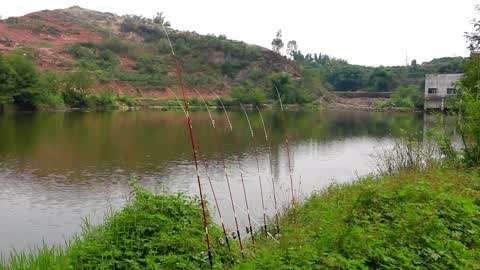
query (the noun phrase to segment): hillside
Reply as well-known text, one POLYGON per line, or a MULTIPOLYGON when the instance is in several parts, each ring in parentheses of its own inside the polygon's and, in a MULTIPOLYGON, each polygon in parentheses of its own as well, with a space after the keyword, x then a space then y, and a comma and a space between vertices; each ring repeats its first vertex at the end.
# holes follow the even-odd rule
MULTIPOLYGON (((422 105, 421 98, 425 73, 462 73, 465 59, 460 57, 446 57, 419 64, 414 60, 410 65, 389 67, 373 67, 349 64, 346 60, 339 59, 323 54, 304 54, 296 47, 289 51, 288 57, 262 47, 228 39, 224 36, 203 35, 193 32, 175 30, 160 12, 153 19, 129 14, 124 16, 90 10, 76 6, 65 9, 45 10, 0 21, 0 104, 12 103, 23 109, 53 109, 99 107, 116 107, 121 103, 131 106, 133 101, 140 100, 143 105, 163 105, 172 92, 166 90, 179 88, 170 45, 162 25, 166 27, 175 52, 182 64, 184 80, 191 97, 199 91, 210 97, 213 91, 222 95, 232 97, 228 101, 260 105, 276 101, 279 94, 284 104, 305 104, 320 101, 332 103, 332 96, 327 91, 351 91, 390 92, 407 87, 406 92, 413 94, 418 102, 406 102, 382 101, 385 106, 395 104, 406 104, 417 107, 422 105)), ((378 100, 373 100, 368 108, 377 106, 378 100)))
MULTIPOLYGON (((62 74, 78 70, 88 70, 95 79, 95 90, 114 90, 119 93, 137 96, 153 96, 168 95, 167 89, 176 85, 173 63, 168 42, 161 27, 161 23, 169 25, 161 14, 152 19, 135 16, 122 16, 90 10, 75 6, 65 9, 39 11, 19 17, 13 17, 0 21, 0 53, 5 54, 20 50, 25 54, 30 55, 41 70, 50 70, 62 74)), ((177 54, 183 63, 185 82, 191 88, 228 93, 232 85, 249 83, 261 86, 267 84, 267 77, 275 72, 285 71, 298 77, 297 66, 291 61, 265 48, 227 39, 225 36, 201 35, 194 32, 184 32, 168 27, 169 34, 177 54)))

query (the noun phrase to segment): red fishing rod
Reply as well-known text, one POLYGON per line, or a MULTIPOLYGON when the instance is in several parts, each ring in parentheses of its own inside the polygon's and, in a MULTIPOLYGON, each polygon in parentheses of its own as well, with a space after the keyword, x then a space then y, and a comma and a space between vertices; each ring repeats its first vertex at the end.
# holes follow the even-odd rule
POLYGON ((167 32, 163 24, 162 25, 163 29, 165 33, 171 49, 172 56, 175 62, 176 68, 175 72, 177 76, 179 86, 181 89, 186 117, 186 127, 188 131, 189 136, 192 150, 192 154, 194 162, 201 204, 203 219, 203 226, 205 231, 207 248, 209 262, 212 269, 213 267, 213 263, 212 250, 211 246, 209 233, 208 228, 208 222, 205 201, 203 196, 203 192, 200 178, 198 162, 198 149, 196 144, 192 125, 192 121, 189 112, 189 108, 182 76, 182 70, 181 65, 178 59, 175 54, 173 47, 167 32))
MULTIPOLYGON (((269 163, 269 167, 271 176, 272 183, 272 187, 274 203, 275 217, 277 233, 280 232, 279 219, 278 214, 278 210, 276 196, 275 180, 274 179, 272 166, 270 161, 269 163)), ((264 119, 260 110, 258 106, 255 106, 260 117, 262 124, 264 132, 265 142, 267 146, 268 155, 270 155, 271 149, 271 143, 270 143, 264 119)))
MULTIPOLYGON (((248 228, 247 233, 250 232, 252 243, 254 247, 255 245, 255 238, 252 224, 251 219, 248 203, 248 201, 244 180, 243 173, 240 160, 238 155, 236 155, 236 158, 240 174, 240 175, 242 186, 243 193, 245 202, 247 219, 248 221, 248 228)), ((233 135, 233 127, 229 117, 228 113, 224 104, 219 96, 215 93, 214 93, 220 103, 226 118, 229 125, 229 129, 231 134, 233 135)), ((232 199, 232 203, 233 205, 233 201, 232 199)))
POLYGON ((255 138, 254 134, 249 117, 242 103, 240 103, 240 105, 243 111, 245 116, 248 123, 249 128, 251 137, 251 141, 253 148, 257 167, 257 171, 259 183, 261 197, 261 201, 263 213, 263 217, 264 225, 263 223, 264 231, 265 235, 267 235, 268 230, 267 229, 267 222, 265 205, 264 201, 263 188, 262 184, 260 168, 257 149, 256 146, 255 138))
MULTIPOLYGON (((290 182, 291 189, 292 205, 293 206, 295 206, 294 185, 293 184, 293 175, 291 163, 290 147, 289 146, 288 135, 286 135, 285 138, 286 147, 288 160, 288 166, 290 182)), ((285 113, 282 101, 278 89, 274 83, 273 85, 276 91, 279 102, 281 107, 282 115, 284 118, 285 114, 285 113)))
MULTIPOLYGON (((208 161, 207 160, 205 156, 202 160, 204 165, 205 171, 209 184, 214 200, 218 215, 220 219, 221 224, 225 239, 226 243, 228 247, 229 251, 231 251, 228 235, 224 222, 222 214, 219 205, 216 194, 209 171, 208 161)), ((213 127, 215 130, 215 123, 212 117, 211 116, 208 106, 207 105, 207 110, 209 111, 210 119, 213 127)), ((169 89, 173 94, 177 102, 181 105, 182 105, 176 94, 173 90, 169 89)), ((186 114, 186 112, 184 109, 184 113, 186 114)), ((183 106, 181 106, 182 108, 183 110, 183 106)))
MULTIPOLYGON (((219 144, 222 148, 220 152, 221 154, 221 161, 223 166, 225 178, 226 179, 229 195, 235 222, 237 236, 242 255, 243 255, 244 250, 240 232, 238 220, 232 194, 229 176, 227 170, 224 155, 223 144, 219 144)), ((218 131, 216 127, 215 122, 211 114, 210 110, 206 101, 204 97, 195 89, 194 90, 201 99, 203 102, 206 108, 210 118, 212 127, 214 129, 214 133, 218 142, 220 142, 219 137, 218 131)), ((228 120, 230 127, 231 125, 229 119, 228 120)), ((218 202, 217 204, 217 209, 218 207, 218 202)), ((222 227, 223 225, 223 220, 222 222, 222 227)), ((213 192, 213 188, 212 186, 212 190, 213 192)))

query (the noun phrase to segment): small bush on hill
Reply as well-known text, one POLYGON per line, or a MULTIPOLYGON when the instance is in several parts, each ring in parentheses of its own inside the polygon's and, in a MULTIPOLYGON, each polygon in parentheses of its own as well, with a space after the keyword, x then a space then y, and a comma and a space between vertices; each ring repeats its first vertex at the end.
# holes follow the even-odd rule
POLYGON ((291 77, 288 73, 276 73, 269 77, 271 84, 271 86, 267 94, 270 99, 279 101, 277 100, 280 98, 284 104, 303 104, 308 103, 313 101, 314 99, 310 91, 305 89, 301 83, 301 81, 293 81, 291 77))
POLYGON ((231 89, 233 90, 232 91, 231 96, 234 101, 234 102, 238 103, 247 104, 251 104, 255 106, 262 106, 267 100, 266 95, 264 90, 256 88, 253 89, 242 86, 236 86, 231 89))
POLYGON ((413 86, 403 86, 398 88, 393 92, 391 97, 387 100, 376 104, 378 107, 385 108, 389 107, 390 108, 397 107, 414 109, 423 107, 423 95, 421 91, 417 87, 413 86))

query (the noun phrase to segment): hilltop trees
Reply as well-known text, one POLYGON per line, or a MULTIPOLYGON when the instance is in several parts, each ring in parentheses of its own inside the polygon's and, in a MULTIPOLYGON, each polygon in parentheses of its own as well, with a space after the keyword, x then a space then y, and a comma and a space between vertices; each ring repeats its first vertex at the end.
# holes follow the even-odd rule
POLYGON ((298 46, 296 41, 294 40, 292 40, 287 43, 287 51, 286 49, 287 56, 294 58, 295 53, 298 51, 298 46))
POLYGON ((392 90, 395 86, 395 82, 392 73, 388 70, 382 67, 379 67, 374 70, 369 76, 368 81, 368 86, 369 84, 371 90, 374 91, 379 92, 383 92, 392 90))
POLYGON ((358 66, 348 65, 344 65, 346 66, 341 66, 336 68, 327 75, 327 80, 336 90, 341 91, 352 91, 360 89, 364 86, 364 82, 365 74, 364 69, 358 66))
POLYGON ((281 49, 285 46, 284 45, 282 38, 282 31, 280 30, 278 30, 275 37, 272 41, 271 43, 272 47, 272 50, 277 53, 280 53, 281 49))
MULTIPOLYGON (((478 19, 474 19, 472 24, 473 26, 473 31, 471 32, 466 32, 465 35, 466 38, 468 43, 468 49, 473 52, 478 52, 480 49, 480 22, 478 19)), ((480 5, 477 5, 475 8, 477 12, 480 12, 480 5)))

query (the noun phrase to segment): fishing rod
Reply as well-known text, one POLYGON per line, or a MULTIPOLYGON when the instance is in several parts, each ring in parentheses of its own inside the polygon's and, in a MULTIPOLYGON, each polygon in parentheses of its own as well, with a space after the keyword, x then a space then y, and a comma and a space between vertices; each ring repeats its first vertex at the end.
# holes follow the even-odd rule
MULTIPOLYGON (((243 193, 245 202, 247 219, 248 221, 248 228, 247 233, 250 232, 253 247, 254 245, 255 247, 255 238, 252 224, 251 219, 251 217, 248 204, 248 200, 244 181, 243 173, 240 160, 238 155, 235 155, 236 157, 237 162, 240 174, 240 178, 241 180, 243 193)), ((226 118, 229 125, 230 134, 234 135, 233 134, 233 127, 229 117, 228 113, 224 104, 220 97, 215 93, 214 93, 216 97, 219 101, 220 103, 226 118)), ((233 205, 233 201, 232 199, 232 203, 233 205)))
MULTIPOLYGON (((229 251, 231 251, 231 249, 228 236, 221 211, 219 205, 215 191, 212 182, 211 177, 208 171, 209 171, 209 167, 206 158, 202 159, 205 170, 205 171, 209 184, 214 200, 218 215, 220 219, 221 224, 225 239, 226 243, 228 247, 229 251)), ((169 89, 174 95, 175 98, 177 102, 181 105, 181 103, 176 94, 173 90, 169 89)), ((215 128, 215 123, 213 119, 210 114, 210 117, 213 128, 215 128)), ((186 113, 185 109, 184 112, 186 113)), ((183 110, 183 105, 182 108, 183 110)), ((208 111, 208 106, 207 109, 208 111)))
POLYGON ((192 154, 194 162, 201 204, 203 219, 203 225, 205 232, 208 256, 210 267, 213 268, 213 263, 212 250, 208 228, 208 221, 207 217, 205 201, 203 196, 203 192, 200 178, 198 162, 198 149, 196 144, 192 125, 192 121, 189 112, 189 108, 186 96, 184 82, 183 82, 181 65, 177 57, 176 57, 174 49, 169 37, 168 33, 164 25, 162 23, 162 27, 164 31, 170 46, 172 56, 175 62, 176 68, 176 73, 179 85, 181 89, 186 117, 186 128, 188 131, 192 150, 192 154))
MULTIPOLYGON (((271 176, 272 184, 273 196, 274 202, 275 218, 277 233, 280 232, 279 220, 278 213, 277 201, 276 196, 275 181, 274 179, 272 165, 270 161, 269 163, 269 167, 271 176)), ((260 117, 263 129, 264 130, 265 142, 267 146, 267 150, 270 156, 271 148, 271 147, 268 135, 263 116, 258 106, 255 106, 260 117)))
MULTIPOLYGON (((287 153, 288 163, 289 174, 291 190, 292 204, 292 206, 295 206, 294 185, 293 184, 293 175, 291 163, 290 147, 289 146, 288 136, 285 136, 285 140, 287 153)), ((280 94, 276 85, 274 83, 273 85, 276 91, 279 102, 281 107, 282 115, 284 118, 285 113, 283 105, 280 94)))
MULTIPOLYGON (((233 197, 232 195, 230 182, 225 162, 225 159, 223 155, 223 148, 220 152, 222 156, 221 155, 221 159, 227 184, 228 189, 233 212, 236 229, 237 236, 240 248, 242 255, 243 255, 244 250, 238 223, 238 220, 235 208, 233 197)), ((218 134, 218 130, 216 129, 215 122, 211 114, 207 103, 203 96, 195 89, 194 90, 201 99, 203 102, 208 112, 211 122, 212 127, 214 130, 214 134, 216 135, 217 139, 219 138, 218 134)), ((216 202, 218 211, 219 211, 219 216, 221 217, 220 211, 219 209, 218 202, 216 202)), ((213 187, 211 183, 210 184, 212 189, 212 193, 214 194, 213 187)), ((223 224, 223 219, 222 222, 222 226, 224 229, 224 233, 225 232, 225 228, 223 224)), ((228 239, 228 238, 225 234, 226 239, 228 239)), ((223 146, 222 144, 219 145, 223 146)))
POLYGON ((261 197, 261 201, 263 213, 263 217, 264 225, 263 224, 265 234, 267 234, 267 228, 266 213, 264 199, 262 182, 261 177, 260 168, 257 149, 256 146, 255 138, 254 134, 249 117, 242 103, 240 103, 240 105, 243 111, 245 116, 248 123, 249 128, 251 137, 251 142, 253 147, 255 159, 256 161, 257 169, 259 184, 261 197))
MULTIPOLYGON (((274 242, 278 244, 280 243, 278 239, 274 237, 271 233, 267 232, 267 236, 271 238, 271 239, 275 241, 274 242)), ((235 204, 237 208, 241 210, 241 212, 245 214, 246 216, 247 212, 247 211, 240 206, 236 204, 235 204)), ((254 218, 252 216, 252 220, 256 225, 261 226, 262 226, 259 221, 258 221, 254 218)))

